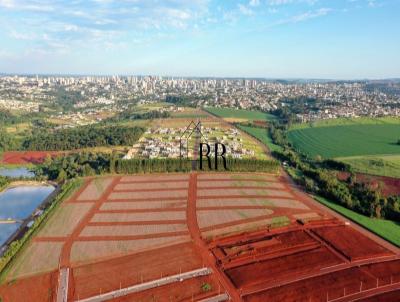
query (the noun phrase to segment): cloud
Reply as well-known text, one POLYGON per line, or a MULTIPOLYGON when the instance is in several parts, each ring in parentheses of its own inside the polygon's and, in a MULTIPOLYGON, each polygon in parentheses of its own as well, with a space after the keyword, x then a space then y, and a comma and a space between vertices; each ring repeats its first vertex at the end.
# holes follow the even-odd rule
POLYGON ((242 4, 238 4, 238 8, 241 14, 242 13, 243 15, 250 16, 254 14, 253 10, 242 4))
POLYGON ((291 24, 303 22, 313 19, 325 16, 332 12, 334 10, 330 8, 321 8, 315 10, 309 11, 291 16, 291 17, 279 20, 276 22, 265 27, 263 28, 272 28, 278 26, 287 24, 291 24))
POLYGON ((255 7, 260 5, 260 0, 250 0, 249 5, 250 6, 255 7))

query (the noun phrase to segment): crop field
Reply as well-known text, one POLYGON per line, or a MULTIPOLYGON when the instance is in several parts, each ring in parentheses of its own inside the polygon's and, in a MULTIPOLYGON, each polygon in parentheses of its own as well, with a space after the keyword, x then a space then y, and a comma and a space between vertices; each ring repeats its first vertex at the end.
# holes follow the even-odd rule
POLYGON ((269 121, 278 119, 274 115, 266 113, 259 111, 255 111, 239 109, 225 108, 210 107, 206 107, 205 110, 215 115, 228 120, 231 121, 252 121, 256 120, 263 121, 269 121))
POLYGON ((282 147, 273 143, 271 136, 270 138, 269 130, 265 128, 260 128, 248 126, 240 125, 239 123, 238 128, 252 136, 259 140, 264 144, 267 146, 270 151, 282 151, 282 147))
POLYGON ((296 129, 288 131, 288 138, 295 148, 313 158, 320 156, 323 158, 331 158, 370 155, 400 154, 400 147, 397 143, 400 131, 400 124, 376 124, 374 125, 368 124, 332 126, 306 128, 302 129, 296 129))
POLYGON ((367 232, 348 223, 345 219, 336 217, 305 194, 301 192, 283 175, 256 173, 207 173, 194 172, 187 174, 112 176, 86 179, 80 189, 61 204, 47 222, 11 264, 4 283, 0 285, 0 297, 4 300, 31 291, 32 302, 55 301, 62 269, 69 268, 68 301, 75 301, 134 286, 139 287, 150 281, 155 287, 124 295, 109 301, 198 301, 225 293, 235 301, 294 301, 294 297, 300 297, 304 301, 350 297, 358 290, 366 298, 380 294, 387 287, 400 290, 400 254, 397 248, 367 232), (207 269, 206 275, 196 275, 164 285, 159 285, 162 278, 207 269), (340 277, 339 282, 331 282, 340 277))

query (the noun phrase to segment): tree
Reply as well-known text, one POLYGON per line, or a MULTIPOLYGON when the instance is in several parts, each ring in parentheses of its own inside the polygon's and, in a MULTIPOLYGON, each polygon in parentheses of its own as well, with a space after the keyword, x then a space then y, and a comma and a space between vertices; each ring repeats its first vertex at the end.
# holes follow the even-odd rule
POLYGON ((61 169, 58 174, 57 179, 58 182, 62 182, 66 180, 67 178, 67 172, 66 174, 65 170, 61 169))

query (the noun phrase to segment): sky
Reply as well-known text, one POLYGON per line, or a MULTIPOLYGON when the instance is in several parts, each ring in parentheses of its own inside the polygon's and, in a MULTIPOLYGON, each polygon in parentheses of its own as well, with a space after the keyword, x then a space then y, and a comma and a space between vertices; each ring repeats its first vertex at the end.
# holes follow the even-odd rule
POLYGON ((400 78, 400 0, 230 0, 34 0, 0 0, 0 73, 27 74, 158 75, 165 76, 290 78, 353 79, 365 79, 400 78))

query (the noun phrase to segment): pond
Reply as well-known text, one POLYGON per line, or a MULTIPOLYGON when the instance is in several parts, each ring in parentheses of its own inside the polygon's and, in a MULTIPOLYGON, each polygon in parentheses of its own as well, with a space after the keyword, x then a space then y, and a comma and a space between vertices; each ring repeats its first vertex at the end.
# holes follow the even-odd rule
POLYGON ((40 186, 25 185, 7 189, 0 193, 0 245, 4 243, 7 239, 19 226, 21 222, 20 221, 28 217, 49 195, 55 188, 51 186, 40 185, 40 186), (17 220, 17 223, 6 223, 8 219, 17 220))
POLYGON ((21 168, 0 168, 0 175, 3 176, 14 178, 22 177, 31 178, 35 176, 34 172, 30 171, 28 168, 24 167, 19 167, 21 168))

